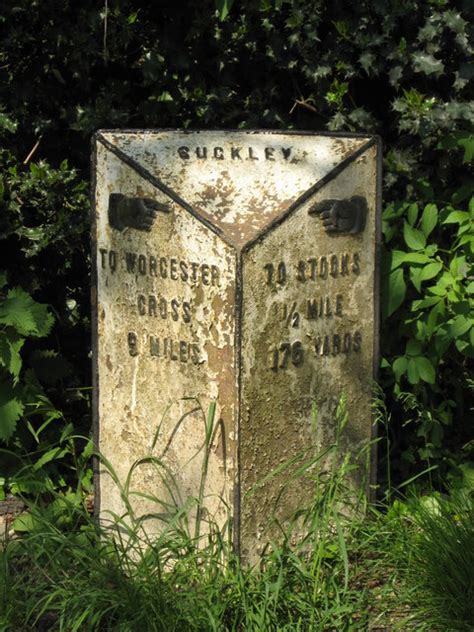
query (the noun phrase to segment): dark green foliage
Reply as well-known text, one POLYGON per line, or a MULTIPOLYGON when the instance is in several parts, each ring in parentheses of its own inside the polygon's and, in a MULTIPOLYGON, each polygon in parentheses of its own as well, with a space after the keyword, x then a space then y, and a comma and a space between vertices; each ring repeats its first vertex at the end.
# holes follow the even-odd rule
MULTIPOLYGON (((452 212, 467 213, 474 186, 468 170, 473 156, 473 109, 472 29, 474 6, 469 0, 432 0, 329 2, 322 0, 253 0, 245 3, 217 0, 147 3, 136 0, 111 0, 107 3, 4 0, 0 22, 4 34, 0 62, 0 97, 5 114, 0 114, 4 149, 0 155, 3 169, 2 254, 11 283, 25 287, 35 299, 52 306, 58 322, 43 348, 67 361, 72 370, 50 385, 47 392, 76 428, 87 428, 88 410, 76 387, 89 386, 88 207, 85 195, 91 134, 98 128, 127 127, 250 127, 377 132, 384 142, 384 187, 387 284, 382 298, 387 318, 382 334, 383 381, 392 415, 391 435, 396 472, 403 478, 428 462, 451 466, 459 461, 459 451, 470 439, 468 420, 472 399, 468 376, 468 360, 472 352, 472 218, 458 223, 452 212), (422 302, 438 296, 431 288, 449 281, 449 274, 456 278, 436 306, 422 302)), ((34 356, 53 373, 53 356, 34 356)))

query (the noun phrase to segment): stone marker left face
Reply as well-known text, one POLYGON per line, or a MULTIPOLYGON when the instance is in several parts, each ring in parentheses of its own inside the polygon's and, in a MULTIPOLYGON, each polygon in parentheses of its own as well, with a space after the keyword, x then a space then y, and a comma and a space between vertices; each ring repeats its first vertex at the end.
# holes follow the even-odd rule
MULTIPOLYGON (((98 448, 124 484, 134 463, 151 455, 164 466, 149 462, 134 468, 129 489, 143 493, 132 498, 136 514, 160 513, 162 518, 200 492, 204 468, 206 517, 221 526, 233 515, 236 543, 242 532, 244 553, 267 536, 262 510, 278 492, 275 486, 247 503, 243 495, 272 469, 310 444, 332 440, 311 436, 311 408, 313 400, 330 416, 342 384, 354 412, 351 441, 370 439, 370 394, 376 350, 377 319, 375 265, 378 238, 376 197, 377 143, 371 138, 258 132, 101 132, 96 139, 95 236, 95 416, 98 448), (210 402, 218 402, 212 432, 207 437, 210 458, 205 458, 206 415, 210 402), (323 346, 339 339, 337 350, 323 346), (293 355, 285 361, 285 343, 293 355), (144 495, 161 499, 159 506, 144 495)), ((119 490, 103 466, 95 489, 102 518, 126 512, 119 490)), ((159 519, 149 521, 149 530, 160 529, 159 519)), ((294 497, 290 504, 296 509, 301 499, 294 497)))
MULTIPOLYGON (((164 460, 172 473, 175 495, 174 499, 160 479, 159 467, 153 464, 137 466, 131 481, 131 489, 144 492, 172 505, 184 503, 187 497, 196 497, 202 472, 206 412, 210 401, 218 401, 216 420, 233 418, 235 405, 235 252, 214 232, 156 187, 99 141, 97 149, 96 227, 97 251, 97 325, 99 447, 121 481, 125 481, 133 463, 149 454, 164 460)), ((206 507, 219 523, 225 519, 231 498, 235 449, 231 432, 220 423, 212 439, 213 449, 220 457, 209 461, 206 507)), ((103 517, 109 510, 121 516, 125 509, 117 487, 104 471, 100 479, 100 506, 103 517)), ((138 513, 166 513, 165 508, 136 497, 133 501, 138 513)))

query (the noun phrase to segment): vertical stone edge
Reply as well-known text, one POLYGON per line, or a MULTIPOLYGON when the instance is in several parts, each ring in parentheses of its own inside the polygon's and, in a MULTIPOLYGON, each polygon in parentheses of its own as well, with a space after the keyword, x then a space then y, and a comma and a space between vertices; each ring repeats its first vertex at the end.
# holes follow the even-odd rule
POLYGON ((91 229, 90 227, 91 261, 91 317, 92 369, 92 433, 94 453, 92 459, 94 499, 94 517, 98 522, 100 514, 100 466, 98 453, 99 449, 99 391, 98 368, 98 286, 97 263, 97 227, 96 206, 97 172, 97 157, 101 135, 98 130, 91 138, 91 183, 89 195, 90 203, 91 229))
MULTIPOLYGON (((374 140, 376 148, 376 162, 375 166, 376 172, 376 210, 375 217, 376 221, 374 247, 374 312, 374 337, 373 360, 373 370, 374 388, 379 379, 380 359, 381 302, 381 273, 382 241, 382 194, 383 182, 382 178, 383 156, 383 146, 381 136, 375 135, 374 140)), ((375 502, 377 493, 378 442, 378 428, 376 424, 375 410, 372 410, 371 446, 370 453, 370 463, 367 490, 367 497, 370 503, 375 502)))

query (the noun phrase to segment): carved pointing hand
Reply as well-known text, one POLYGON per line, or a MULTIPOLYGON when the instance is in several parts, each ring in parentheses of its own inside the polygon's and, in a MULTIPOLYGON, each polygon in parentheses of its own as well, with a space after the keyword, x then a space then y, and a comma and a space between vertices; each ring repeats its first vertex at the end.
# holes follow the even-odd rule
POLYGON ((367 211, 367 204, 365 199, 361 196, 354 196, 349 199, 335 200, 337 199, 326 199, 316 204, 309 212, 310 215, 320 215, 324 227, 327 233, 338 233, 355 234, 363 231, 365 227, 367 211))
POLYGON ((109 207, 108 212, 109 222, 112 227, 121 231, 127 228, 132 228, 142 231, 150 232, 156 217, 158 211, 169 213, 171 209, 167 205, 148 198, 128 197, 118 193, 112 193, 109 198, 109 207))

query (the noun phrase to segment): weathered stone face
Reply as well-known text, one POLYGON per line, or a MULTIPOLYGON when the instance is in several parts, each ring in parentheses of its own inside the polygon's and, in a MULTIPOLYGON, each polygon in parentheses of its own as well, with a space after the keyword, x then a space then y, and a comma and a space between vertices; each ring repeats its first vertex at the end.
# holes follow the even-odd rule
MULTIPOLYGON (((130 488, 157 497, 168 505, 157 506, 143 496, 132 500, 137 512, 171 514, 173 506, 204 491, 205 516, 221 526, 232 513, 236 539, 245 558, 251 559, 265 540, 273 535, 271 515, 285 520, 309 497, 309 481, 290 485, 277 504, 286 475, 273 477, 250 495, 246 493, 284 462, 311 448, 324 448, 333 440, 335 408, 342 394, 347 397, 349 418, 344 437, 350 450, 365 443, 371 436, 370 406, 377 338, 377 278, 378 220, 377 195, 378 146, 373 138, 262 132, 105 132, 98 134, 96 156, 96 201, 94 235, 96 247, 96 425, 99 448, 123 482, 134 462, 150 455, 160 460, 172 480, 171 488, 163 482, 163 467, 147 461, 134 469, 130 488), (206 440, 206 414, 211 401, 218 402, 213 427, 206 440), (317 405, 319 421, 316 431, 311 422, 313 402, 317 405)), ((99 477, 101 514, 125 512, 119 491, 105 471, 99 477)), ((150 521, 150 529, 159 528, 159 521, 150 521)))

